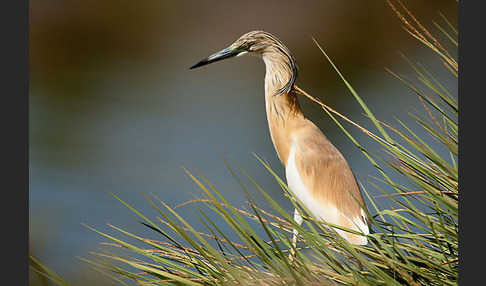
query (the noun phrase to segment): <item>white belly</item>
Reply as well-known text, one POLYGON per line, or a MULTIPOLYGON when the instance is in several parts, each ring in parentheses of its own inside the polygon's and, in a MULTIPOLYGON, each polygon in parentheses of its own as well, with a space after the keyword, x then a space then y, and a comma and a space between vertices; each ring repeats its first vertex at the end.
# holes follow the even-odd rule
MULTIPOLYGON (((286 166, 286 172, 287 184, 294 196, 298 198, 316 218, 334 224, 339 225, 339 222, 343 217, 351 221, 352 225, 356 225, 355 229, 364 233, 365 234, 369 234, 369 228, 359 217, 352 219, 346 217, 332 204, 323 205, 318 203, 310 194, 302 181, 295 163, 295 146, 292 146, 286 166)), ((336 232, 343 237, 347 239, 347 232, 335 228, 336 232)), ((362 236, 362 240, 360 244, 365 245, 367 241, 366 237, 362 236)), ((365 211, 361 210, 362 216, 365 211)))

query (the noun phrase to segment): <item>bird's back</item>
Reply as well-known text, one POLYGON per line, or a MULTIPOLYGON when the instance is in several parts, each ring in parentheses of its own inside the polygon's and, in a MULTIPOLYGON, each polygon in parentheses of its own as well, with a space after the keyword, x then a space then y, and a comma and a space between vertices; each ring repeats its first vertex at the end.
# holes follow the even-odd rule
MULTIPOLYGON (((354 176, 349 166, 343 156, 314 124, 303 117, 301 121, 291 134, 291 141, 290 152, 286 164, 286 172, 287 182, 292 192, 303 202, 316 218, 348 228, 368 234, 369 230, 365 213, 363 209, 365 205, 354 176)), ((352 243, 357 244, 367 244, 366 237, 353 234, 336 229, 338 233, 352 243)))

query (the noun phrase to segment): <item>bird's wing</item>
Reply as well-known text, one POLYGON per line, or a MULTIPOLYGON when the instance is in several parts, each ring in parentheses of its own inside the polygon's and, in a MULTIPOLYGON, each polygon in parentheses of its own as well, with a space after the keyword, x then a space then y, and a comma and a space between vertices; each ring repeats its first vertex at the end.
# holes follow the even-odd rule
MULTIPOLYGON (((304 202, 315 216, 329 222, 368 234, 369 230, 364 209, 365 205, 354 176, 348 164, 342 155, 312 122, 308 121, 308 125, 294 137, 294 139, 286 170, 288 183, 291 190, 304 202), (301 197, 306 197, 304 201, 301 197)), ((366 244, 366 239, 361 236, 354 235, 350 233, 342 234, 338 232, 350 241, 359 244, 366 244)))

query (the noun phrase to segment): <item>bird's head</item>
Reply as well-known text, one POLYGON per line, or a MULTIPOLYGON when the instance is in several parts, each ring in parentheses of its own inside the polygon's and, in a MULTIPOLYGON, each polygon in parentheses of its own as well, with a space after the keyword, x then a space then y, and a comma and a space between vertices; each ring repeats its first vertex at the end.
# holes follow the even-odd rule
POLYGON ((267 66, 267 72, 269 69, 281 76, 284 82, 279 88, 278 93, 289 92, 293 86, 297 75, 297 67, 293 58, 288 48, 278 39, 270 33, 262 31, 252 31, 243 35, 229 46, 221 51, 217 52, 202 60, 190 68, 191 69, 199 67, 225 59, 240 56, 246 54, 250 54, 262 56, 267 66))

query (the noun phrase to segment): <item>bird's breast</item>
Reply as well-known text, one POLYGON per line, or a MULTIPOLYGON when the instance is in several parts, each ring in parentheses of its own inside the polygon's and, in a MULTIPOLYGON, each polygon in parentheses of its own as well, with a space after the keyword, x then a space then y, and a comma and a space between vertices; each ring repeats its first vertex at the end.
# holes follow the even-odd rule
MULTIPOLYGON (((319 201, 315 199, 302 179, 302 177, 297 167, 296 160, 296 156, 297 148, 294 144, 290 150, 285 170, 286 174, 287 183, 289 188, 293 195, 299 199, 317 219, 324 219, 323 212, 325 208, 319 201)), ((329 217, 329 215, 326 216, 329 217)))
MULTIPOLYGON (((358 231, 362 231, 366 234, 368 234, 368 226, 359 217, 353 218, 346 217, 333 203, 328 203, 313 196, 313 192, 309 189, 305 182, 306 181, 305 174, 301 174, 297 165, 296 158, 296 154, 298 151, 296 144, 293 144, 290 149, 285 169, 287 182, 289 188, 292 194, 299 199, 308 210, 316 219, 328 222, 334 224, 352 228, 358 231)), ((361 236, 353 235, 340 229, 334 228, 338 234, 352 243, 364 245, 367 244, 367 238, 361 236)), ((365 216, 364 212, 361 208, 361 215, 365 216)), ((313 174, 318 176, 320 174, 313 174)))

